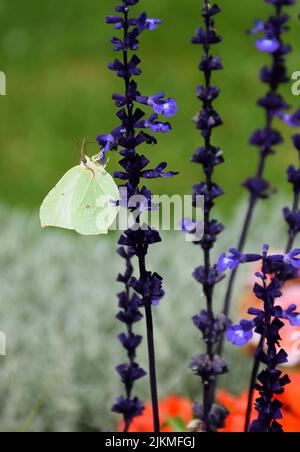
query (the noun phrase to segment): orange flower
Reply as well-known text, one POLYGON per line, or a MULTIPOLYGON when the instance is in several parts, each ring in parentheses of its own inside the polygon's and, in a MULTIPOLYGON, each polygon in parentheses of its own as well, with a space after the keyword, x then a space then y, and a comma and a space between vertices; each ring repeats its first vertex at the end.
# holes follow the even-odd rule
MULTIPOLYGON (((292 383, 286 387, 285 393, 279 397, 280 401, 284 404, 283 413, 283 419, 279 421, 282 425, 285 432, 300 432, 300 408, 299 404, 300 396, 300 374, 295 373, 290 376, 292 383)), ((226 432, 244 432, 245 416, 247 405, 248 394, 246 390, 240 397, 231 396, 228 392, 221 390, 218 395, 218 401, 228 409, 230 413, 226 421, 226 427, 221 431, 226 432)), ((257 413, 253 407, 251 418, 253 420, 257 417, 257 413)), ((257 391, 255 394, 255 398, 259 397, 257 391)))
MULTIPOLYGON (((167 425, 168 420, 172 418, 181 418, 186 425, 192 421, 193 417, 192 401, 182 398, 178 396, 173 395, 168 397, 160 402, 159 407, 161 426, 161 432, 172 432, 174 431, 171 427, 167 425)), ((131 425, 129 432, 153 432, 153 425, 152 410, 151 403, 146 403, 144 412, 142 416, 135 418, 131 425)), ((118 431, 123 431, 124 427, 123 421, 118 425, 118 431)))

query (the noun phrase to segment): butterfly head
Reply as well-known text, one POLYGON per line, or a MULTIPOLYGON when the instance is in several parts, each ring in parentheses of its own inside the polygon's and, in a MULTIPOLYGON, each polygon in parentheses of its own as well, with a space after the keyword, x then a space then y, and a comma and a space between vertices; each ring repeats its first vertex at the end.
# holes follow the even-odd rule
POLYGON ((86 169, 90 170, 95 174, 103 168, 104 170, 104 165, 101 165, 100 163, 101 159, 102 161, 103 153, 101 152, 91 158, 87 156, 86 152, 86 148, 89 143, 88 142, 86 137, 82 141, 80 148, 80 165, 86 169))

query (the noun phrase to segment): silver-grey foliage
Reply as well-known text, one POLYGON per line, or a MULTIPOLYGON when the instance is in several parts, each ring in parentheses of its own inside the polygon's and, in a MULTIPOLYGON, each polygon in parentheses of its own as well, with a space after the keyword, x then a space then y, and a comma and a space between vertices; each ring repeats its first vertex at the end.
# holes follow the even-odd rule
MULTIPOLYGON (((109 411, 120 384, 113 367, 125 358, 116 339, 121 325, 113 319, 117 311, 116 292, 120 289, 114 278, 119 270, 119 260, 115 252, 115 242, 108 237, 85 238, 55 230, 41 231, 36 220, 26 214, 0 207, 0 329, 7 334, 7 357, 0 357, 0 431, 62 431, 113 430, 116 425, 116 416, 109 411)), ((187 396, 198 395, 198 380, 191 376, 187 368, 191 355, 199 346, 199 340, 190 320, 199 305, 198 286, 191 282, 191 274, 199 259, 198 249, 185 243, 184 235, 166 232, 163 247, 154 247, 149 258, 150 265, 164 275, 167 294, 155 319, 159 391, 161 397, 173 393, 187 396)), ((261 220, 253 234, 249 246, 250 252, 259 251, 265 239, 278 250, 282 231, 279 226, 283 223, 277 208, 264 208, 259 216, 261 220), (275 226, 267 228, 268 238, 265 234, 265 221, 275 226)), ((243 389, 244 381, 242 377, 246 372, 248 361, 243 353, 229 349, 232 374, 222 380, 223 385, 236 392, 243 389)), ((238 210, 234 219, 235 227, 227 225, 227 232, 220 241, 218 251, 227 250, 236 240, 236 235, 243 212, 238 210)), ((144 400, 148 397, 146 378, 137 385, 137 391, 144 400)), ((140 349, 139 362, 147 368, 145 344, 140 349)), ((220 295, 225 286, 220 285, 218 289, 220 295)))

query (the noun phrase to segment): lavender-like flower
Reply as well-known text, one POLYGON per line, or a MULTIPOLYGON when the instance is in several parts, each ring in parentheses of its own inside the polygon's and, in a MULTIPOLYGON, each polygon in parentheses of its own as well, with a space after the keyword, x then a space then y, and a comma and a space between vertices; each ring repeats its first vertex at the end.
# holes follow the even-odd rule
POLYGON ((166 98, 162 92, 154 96, 142 96, 133 77, 141 75, 140 60, 134 53, 139 48, 139 37, 144 31, 156 29, 161 23, 159 19, 149 18, 145 12, 137 18, 130 18, 130 7, 137 4, 140 0, 124 0, 116 9, 117 15, 107 17, 106 22, 115 26, 116 30, 123 30, 122 38, 112 37, 113 50, 121 53, 123 59, 116 59, 108 68, 124 80, 124 93, 112 95, 118 109, 117 116, 122 123, 109 134, 99 136, 98 140, 104 160, 108 151, 119 150, 121 157, 120 164, 123 170, 115 173, 115 177, 125 182, 120 188, 120 205, 133 212, 136 224, 122 234, 119 240, 121 247, 118 251, 126 263, 125 275, 119 275, 118 281, 124 284, 124 291, 118 294, 120 311, 116 318, 126 325, 126 333, 122 333, 118 338, 128 354, 128 362, 117 367, 117 371, 125 387, 125 395, 117 398, 112 410, 123 415, 125 428, 127 432, 133 419, 143 413, 143 403, 132 395, 134 382, 145 375, 144 370, 139 367, 136 361, 136 350, 143 338, 133 333, 134 323, 142 319, 142 308, 145 312, 147 331, 151 395, 153 408, 154 430, 158 433, 160 428, 159 419, 152 312, 152 305, 157 305, 164 294, 161 275, 148 271, 146 264, 146 257, 150 245, 160 242, 161 240, 158 232, 141 224, 141 214, 146 210, 151 210, 155 208, 151 202, 152 194, 145 186, 140 186, 141 179, 151 179, 161 177, 171 177, 177 173, 165 171, 167 164, 163 162, 153 169, 147 167, 150 162, 145 156, 138 154, 137 147, 142 144, 157 144, 152 132, 168 132, 172 129, 170 123, 159 120, 159 115, 167 117, 173 116, 177 111, 177 103, 172 99, 166 98), (136 107, 137 103, 148 106, 153 110, 148 118, 142 110, 136 107), (139 270, 139 276, 134 278, 133 258, 137 259, 139 270), (133 205, 132 200, 135 195, 138 202, 133 205))
MULTIPOLYGON (((224 331, 228 322, 224 315, 215 316, 213 304, 213 297, 215 285, 222 279, 222 274, 211 262, 211 251, 218 236, 225 228, 216 220, 212 219, 211 214, 215 199, 224 194, 223 190, 212 180, 215 166, 223 163, 222 151, 211 143, 212 131, 223 123, 213 106, 213 102, 219 95, 219 89, 210 83, 213 71, 222 69, 221 59, 211 54, 211 45, 221 42, 221 38, 216 32, 214 26, 214 16, 221 12, 217 5, 211 6, 208 1, 204 1, 202 16, 204 20, 204 29, 200 26, 192 42, 203 46, 204 52, 200 64, 200 70, 204 73, 205 83, 197 88, 197 96, 204 106, 196 117, 195 122, 204 140, 204 145, 195 152, 192 161, 201 165, 206 179, 194 186, 193 199, 194 207, 198 207, 197 196, 204 196, 204 236, 202 240, 193 242, 201 246, 205 263, 196 269, 193 276, 202 286, 206 301, 206 309, 201 311, 199 315, 193 317, 194 324, 201 332, 206 345, 206 353, 194 357, 190 365, 193 373, 202 379, 203 387, 203 406, 197 402, 193 410, 201 423, 203 431, 210 432, 215 431, 223 426, 227 413, 224 407, 216 404, 214 398, 214 389, 216 377, 227 372, 227 364, 215 353, 215 347, 224 331)), ((183 224, 183 231, 194 234, 193 222, 184 219, 183 224)))
MULTIPOLYGON (((295 239, 300 230, 300 211, 299 207, 300 197, 300 135, 293 135, 293 142, 298 154, 298 159, 299 163, 298 168, 291 166, 288 169, 288 180, 291 184, 293 188, 293 200, 291 209, 287 207, 283 210, 284 217, 288 225, 288 237, 285 254, 284 256, 272 256, 268 262, 268 267, 263 267, 272 274, 278 272, 277 265, 282 266, 280 273, 277 279, 277 284, 283 285, 285 281, 297 277, 300 266, 299 255, 299 250, 292 251, 295 239)), ((253 337, 253 328, 256 326, 255 321, 241 321, 239 325, 227 327, 226 338, 234 345, 243 346, 253 337)), ((265 338, 262 334, 260 342, 257 348, 251 377, 245 425, 245 432, 249 431, 251 413, 252 409, 254 392, 261 362, 261 355, 263 352, 265 338)), ((231 255, 227 257, 224 252, 220 257, 218 265, 220 271, 229 268, 236 268, 240 263, 256 261, 264 258, 257 255, 243 255, 235 250, 231 250, 231 255)), ((288 319, 292 326, 298 326, 300 323, 300 314, 295 312, 296 306, 291 304, 290 308, 285 311, 276 310, 279 318, 288 319)), ((263 320, 262 313, 254 309, 250 309, 250 314, 257 316, 259 320, 263 320)), ((258 295, 257 286, 256 285, 256 292, 258 295)))
MULTIPOLYGON (((233 345, 244 346, 253 338, 253 331, 261 336, 261 341, 256 353, 257 362, 265 366, 264 370, 254 380, 254 388, 258 390, 260 396, 256 401, 255 406, 259 416, 251 425, 250 432, 282 432, 283 429, 279 421, 282 417, 282 404, 276 397, 284 392, 284 387, 290 383, 289 377, 283 374, 278 367, 287 362, 288 355, 280 345, 281 340, 280 332, 284 325, 283 320, 288 320, 292 326, 300 326, 300 313, 296 312, 296 305, 292 305, 284 311, 280 305, 281 290, 287 274, 291 275, 300 268, 300 248, 282 255, 269 255, 267 246, 265 246, 262 255, 257 255, 255 261, 262 261, 262 270, 256 276, 260 282, 255 283, 253 291, 257 298, 262 304, 262 309, 250 308, 247 312, 255 318, 251 321, 243 319, 239 325, 229 326, 226 331, 226 337, 233 345)), ((238 259, 238 263, 254 262, 253 255, 247 254, 238 259)), ((224 260, 229 259, 221 255, 218 267, 222 267, 224 260)), ((232 253, 230 257, 235 258, 236 253, 232 253)))
MULTIPOLYGON (((264 22, 257 20, 254 27, 249 33, 254 34, 260 33, 262 37, 256 40, 256 48, 261 52, 268 53, 271 57, 272 62, 270 66, 266 66, 261 69, 260 80, 268 86, 268 91, 266 95, 258 100, 258 105, 265 110, 265 127, 255 131, 250 138, 250 144, 259 148, 259 160, 255 176, 244 181, 244 187, 250 192, 248 206, 239 241, 237 248, 239 252, 243 252, 252 220, 256 205, 260 199, 267 199, 270 195, 272 190, 270 184, 264 177, 267 158, 275 152, 273 148, 283 142, 283 138, 279 131, 274 128, 274 121, 277 117, 281 119, 291 126, 295 126, 299 120, 300 112, 290 115, 285 114, 289 107, 279 92, 281 86, 289 81, 286 64, 286 56, 291 50, 291 46, 284 43, 282 38, 283 34, 289 30, 288 24, 290 17, 283 11, 284 7, 290 6, 294 4, 296 0, 263 0, 274 7, 274 13, 264 22)), ((237 269, 234 269, 230 276, 224 302, 224 315, 229 314, 232 295, 237 269)), ((223 354, 223 340, 221 340, 219 347, 219 353, 223 354)))
MULTIPOLYGON (((298 268, 299 261, 295 258, 294 253, 291 253, 295 239, 300 230, 300 211, 299 207, 300 197, 300 182, 299 178, 300 172, 300 135, 293 135, 293 142, 298 154, 298 160, 299 162, 298 169, 291 165, 288 169, 288 180, 291 184, 293 188, 293 197, 292 208, 285 207, 283 211, 284 218, 288 225, 288 238, 285 252, 286 252, 285 262, 290 264, 294 263, 294 265, 285 267, 286 269, 285 273, 280 274, 282 283, 289 279, 297 277, 298 273, 299 272, 292 268, 298 268)), ((259 359, 259 353, 264 344, 262 339, 256 351, 256 353, 251 377, 245 425, 245 431, 247 432, 249 428, 255 385, 259 371, 260 364, 259 359)))
POLYGON ((127 250, 122 246, 118 251, 119 255, 126 261, 126 269, 125 273, 118 276, 118 281, 124 284, 125 288, 118 296, 120 310, 116 318, 126 326, 126 333, 119 334, 118 338, 121 343, 127 352, 128 358, 128 363, 120 365, 116 369, 120 376, 125 386, 126 397, 122 396, 118 397, 113 407, 114 412, 122 414, 124 419, 124 432, 128 431, 132 420, 143 413, 144 409, 143 403, 136 397, 132 398, 132 393, 134 381, 145 376, 145 371, 136 364, 136 350, 142 341, 142 336, 134 334, 133 329, 134 324, 142 319, 143 315, 140 311, 140 298, 135 294, 130 294, 129 284, 133 274, 133 267, 131 261, 134 255, 134 250, 129 248, 127 250))

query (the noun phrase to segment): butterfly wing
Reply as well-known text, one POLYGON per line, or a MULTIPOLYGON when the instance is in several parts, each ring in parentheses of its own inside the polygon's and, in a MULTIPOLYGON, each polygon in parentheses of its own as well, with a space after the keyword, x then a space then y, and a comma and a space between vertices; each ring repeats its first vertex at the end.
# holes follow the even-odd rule
POLYGON ((94 182, 96 186, 96 191, 98 195, 96 203, 97 214, 96 223, 98 229, 102 229, 104 226, 108 230, 115 220, 119 210, 119 208, 116 204, 119 199, 119 190, 114 180, 110 174, 104 170, 95 178, 94 182))
POLYGON ((71 206, 73 202, 74 191, 84 171, 80 166, 76 166, 66 173, 44 200, 40 209, 40 219, 42 227, 56 227, 70 229, 74 229, 71 212, 72 214, 71 206))
POLYGON ((118 209, 112 201, 116 201, 120 198, 118 188, 113 179, 105 170, 98 171, 95 176, 90 170, 86 171, 93 176, 88 183, 84 182, 83 178, 78 182, 74 193, 74 201, 80 199, 80 203, 72 206, 72 221, 74 228, 79 234, 86 235, 92 235, 107 234, 110 226, 114 221, 117 215, 118 209))

